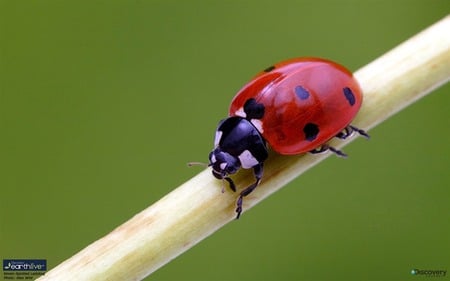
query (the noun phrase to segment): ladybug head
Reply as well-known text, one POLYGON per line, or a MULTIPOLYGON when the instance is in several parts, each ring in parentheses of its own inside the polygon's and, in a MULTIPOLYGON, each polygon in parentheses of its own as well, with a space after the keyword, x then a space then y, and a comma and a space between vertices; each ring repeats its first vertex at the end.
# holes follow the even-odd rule
POLYGON ((241 166, 240 162, 238 158, 228 153, 223 151, 219 148, 215 148, 209 155, 209 164, 212 168, 212 173, 216 178, 221 179, 227 179, 227 175, 233 174, 237 172, 241 166))
POLYGON ((249 120, 236 116, 232 116, 221 121, 216 131, 215 140, 214 144, 215 148, 209 155, 209 162, 208 166, 212 166, 212 173, 216 178, 227 181, 234 192, 236 190, 234 183, 229 176, 236 173, 241 168, 247 169, 251 168, 261 170, 262 164, 267 157, 267 149, 264 140, 258 130, 249 120))

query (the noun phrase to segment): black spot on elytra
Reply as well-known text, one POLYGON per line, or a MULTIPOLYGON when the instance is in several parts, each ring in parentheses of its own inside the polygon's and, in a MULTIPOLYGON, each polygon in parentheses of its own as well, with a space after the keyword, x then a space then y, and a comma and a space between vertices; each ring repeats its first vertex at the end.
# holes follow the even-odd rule
POLYGON ((271 66, 263 70, 264 73, 265 71, 266 73, 271 71, 275 69, 275 66, 271 66))
POLYGON ((354 95, 351 89, 347 87, 344 87, 343 89, 343 93, 347 101, 349 102, 350 106, 352 106, 354 105, 356 100, 354 95))
POLYGON ((265 111, 265 107, 262 103, 258 103, 254 98, 249 98, 245 103, 243 109, 244 107, 244 111, 246 114, 246 119, 250 120, 253 119, 261 119, 264 115, 265 111))
POLYGON ((295 93, 299 99, 304 100, 308 99, 310 95, 310 93, 303 87, 299 85, 294 88, 295 93))
POLYGON ((313 123, 307 123, 303 129, 303 131, 305 135, 305 139, 309 141, 313 141, 317 136, 319 132, 319 126, 313 123))

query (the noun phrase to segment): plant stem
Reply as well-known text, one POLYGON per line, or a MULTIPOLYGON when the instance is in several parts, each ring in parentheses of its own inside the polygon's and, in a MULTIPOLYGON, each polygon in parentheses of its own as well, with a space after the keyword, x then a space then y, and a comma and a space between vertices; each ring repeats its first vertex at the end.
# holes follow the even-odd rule
MULTIPOLYGON (((45 274, 40 280, 141 280, 235 218, 235 207, 238 193, 221 192, 223 183, 212 176, 209 168, 202 172, 126 222, 104 237, 98 240, 45 274)), ((450 15, 356 72, 355 75, 361 85, 364 95, 363 105, 353 124, 361 128, 370 129, 403 108, 427 94, 450 79, 450 15)), ((317 155, 283 156, 272 153, 266 163, 263 180, 259 187, 244 200, 244 212, 314 165, 328 157, 328 153, 317 155)), ((238 187, 247 186, 253 179, 248 170, 237 174, 234 178, 238 187)), ((334 139, 331 144, 339 149, 345 143, 334 139)))

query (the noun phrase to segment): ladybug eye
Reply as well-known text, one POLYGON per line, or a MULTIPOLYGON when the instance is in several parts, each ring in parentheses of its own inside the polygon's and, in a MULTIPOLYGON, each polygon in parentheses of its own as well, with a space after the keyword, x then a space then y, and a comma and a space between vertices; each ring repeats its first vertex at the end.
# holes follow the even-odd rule
POLYGON ((229 162, 224 162, 219 165, 221 171, 225 172, 227 174, 232 174, 236 173, 239 168, 239 165, 236 165, 236 161, 233 161, 229 162))
POLYGON ((226 170, 228 174, 232 174, 236 173, 239 167, 237 167, 234 165, 227 165, 226 170))

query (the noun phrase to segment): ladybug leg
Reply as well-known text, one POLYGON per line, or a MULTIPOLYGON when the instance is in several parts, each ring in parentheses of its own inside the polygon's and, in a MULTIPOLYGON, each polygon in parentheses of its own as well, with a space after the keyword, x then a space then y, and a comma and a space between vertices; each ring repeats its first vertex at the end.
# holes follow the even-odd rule
POLYGON ((355 132, 356 132, 360 135, 368 139, 371 137, 363 130, 351 125, 349 125, 341 132, 336 135, 337 138, 341 139, 345 139, 349 137, 355 132))
POLYGON ((340 150, 337 149, 333 147, 326 144, 325 144, 321 146, 320 147, 310 151, 310 153, 315 154, 324 153, 322 152, 330 151, 334 153, 338 156, 345 158, 347 157, 347 154, 346 154, 340 150))
POLYGON ((263 173, 263 163, 260 163, 260 164, 254 167, 254 173, 256 180, 254 183, 246 188, 241 192, 237 202, 236 214, 237 213, 236 219, 239 219, 242 212, 242 208, 243 198, 244 197, 250 194, 259 184, 261 180, 263 173))
MULTIPOLYGON (((371 137, 363 130, 351 125, 349 125, 346 127, 339 133, 334 137, 344 140, 351 136, 354 132, 356 132, 360 135, 368 139, 371 137)), ((325 144, 320 147, 310 151, 310 153, 315 154, 322 153, 328 151, 330 151, 341 157, 347 157, 347 155, 343 152, 337 149, 326 144, 325 144)))
POLYGON ((342 130, 344 131, 339 132, 335 137, 339 138, 340 139, 345 139, 352 135, 353 131, 351 127, 352 126, 347 126, 347 127, 342 130))
POLYGON ((365 131, 354 126, 350 125, 348 126, 351 127, 353 131, 355 131, 360 135, 366 138, 367 139, 371 138, 370 137, 370 135, 365 131))
MULTIPOLYGON (((236 187, 232 179, 228 177, 224 177, 223 179, 227 181, 229 184, 230 189, 234 192, 236 192, 236 187)), ((222 190, 222 194, 224 192, 223 188, 222 190)))

